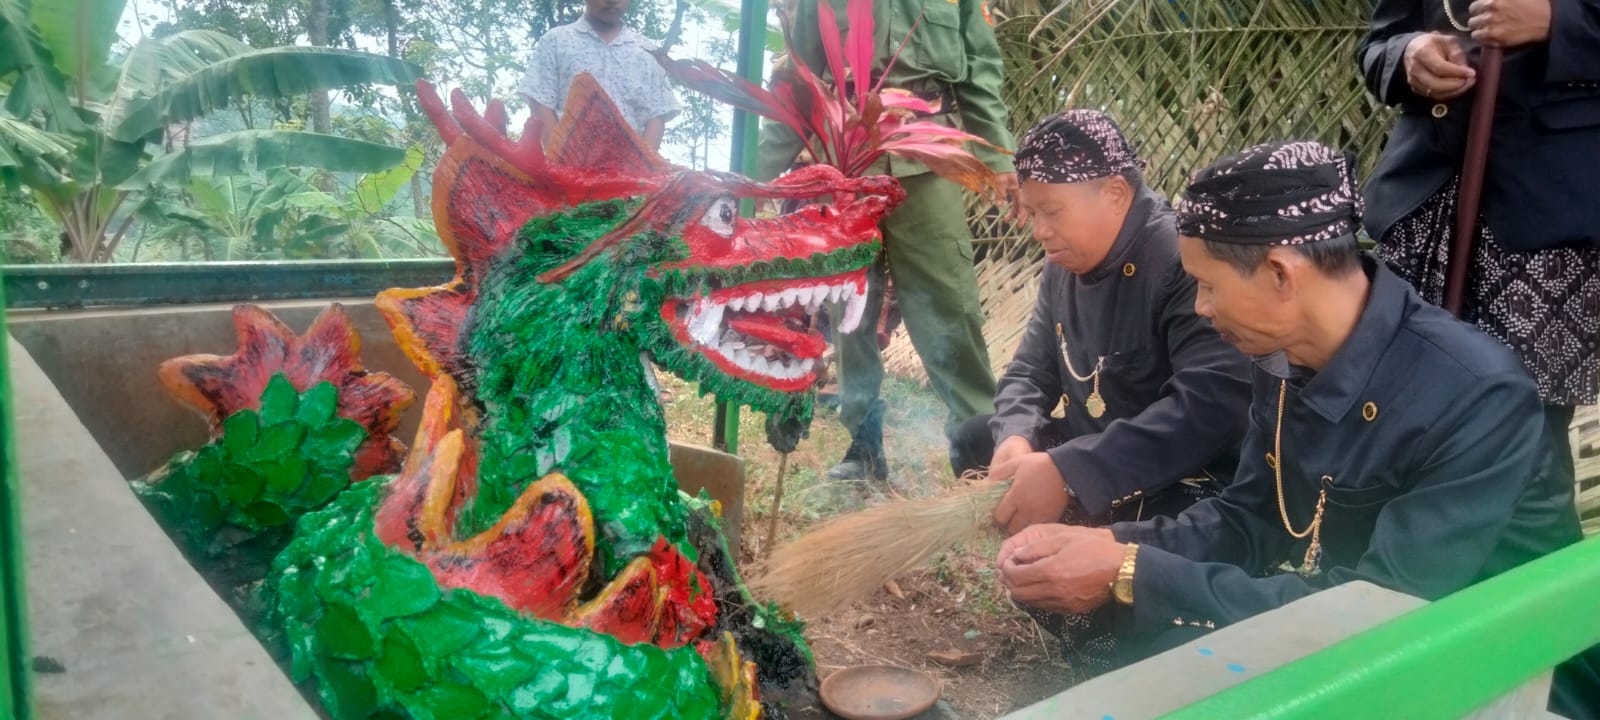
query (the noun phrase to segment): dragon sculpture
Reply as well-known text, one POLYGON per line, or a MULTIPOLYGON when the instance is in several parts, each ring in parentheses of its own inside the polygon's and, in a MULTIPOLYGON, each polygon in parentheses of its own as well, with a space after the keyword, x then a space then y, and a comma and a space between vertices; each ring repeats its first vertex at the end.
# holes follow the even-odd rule
POLYGON ((807 418, 822 341, 802 321, 824 303, 839 303, 846 327, 860 320, 866 268, 877 251, 877 223, 903 196, 891 178, 848 179, 830 166, 815 166, 768 185, 727 174, 674 169, 645 147, 591 78, 574 82, 565 116, 544 153, 531 127, 515 142, 457 93, 449 111, 425 82, 418 92, 448 147, 434 176, 434 207, 441 236, 457 261, 457 277, 444 287, 388 290, 376 302, 405 352, 433 382, 409 453, 390 436, 412 395, 398 380, 359 368, 355 334, 336 305, 301 339, 264 311, 245 305, 235 311, 241 348, 233 357, 191 356, 168 361, 159 374, 173 395, 211 418, 215 440, 138 484, 140 493, 195 554, 211 559, 248 547, 273 555, 261 586, 268 636, 288 649, 292 677, 310 681, 335 719, 402 716, 421 718, 748 718, 780 715, 779 701, 801 702, 815 681, 797 623, 753 601, 742 587, 717 525, 715 503, 681 494, 668 464, 664 416, 652 390, 645 357, 714 393, 781 417, 807 418), (766 220, 739 217, 740 199, 818 199, 833 200, 766 220))
MULTIPOLYGON (((260 307, 236 307, 237 353, 176 357, 158 372, 170 394, 209 418, 213 439, 134 484, 137 494, 286 663, 295 681, 312 685, 331 718, 771 718, 814 702, 814 665, 793 617, 749 597, 722 536, 717 503, 681 493, 669 466, 664 415, 652 386, 651 361, 718 396, 769 413, 769 423, 807 423, 823 340, 808 328, 807 316, 828 305, 844 332, 861 322, 867 269, 880 249, 878 224, 905 196, 892 177, 851 177, 884 151, 916 157, 975 188, 990 177, 959 147, 970 135, 911 121, 922 101, 856 83, 856 98, 829 90, 800 63, 781 98, 703 63, 662 60, 678 81, 810 132, 818 163, 764 185, 733 174, 676 169, 642 143, 592 78, 579 75, 546 148, 532 120, 513 141, 498 102, 480 115, 458 90, 448 107, 425 81, 418 96, 447 147, 433 176, 433 211, 440 237, 457 262, 455 279, 439 287, 386 290, 375 302, 404 352, 432 382, 409 450, 392 436, 414 395, 402 382, 359 365, 359 340, 340 306, 333 305, 300 337, 260 307), (758 219, 741 216, 740 202, 769 200, 808 203, 789 213, 758 219)), ((871 0, 851 0, 852 34, 871 38, 871 0)), ((853 38, 850 64, 870 63, 871 42, 853 38)))

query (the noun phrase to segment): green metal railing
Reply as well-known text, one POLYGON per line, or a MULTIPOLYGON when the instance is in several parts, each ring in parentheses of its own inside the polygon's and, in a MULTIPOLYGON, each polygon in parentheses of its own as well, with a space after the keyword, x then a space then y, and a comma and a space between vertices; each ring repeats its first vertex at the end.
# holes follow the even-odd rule
POLYGON ((1600 642, 1600 613, 1595 612, 1595 598, 1600 597, 1600 538, 1593 538, 1468 588, 1166 716, 1170 720, 1296 720, 1385 717, 1425 720, 1459 718, 1516 689, 1542 672, 1600 642))
MULTIPOLYGON (((28 662, 26 623, 26 599, 23 578, 24 556, 21 545, 20 504, 21 492, 15 467, 16 461, 7 356, 6 335, 0 332, 0 652, 0 717, 24 720, 30 717, 30 666, 28 662)), ((4 328, 4 293, 0 290, 0 328, 4 328)))
MULTIPOLYGON (((742 0, 738 41, 737 74, 758 85, 764 81, 766 21, 769 9, 767 0, 742 0)), ((730 170, 748 176, 754 175, 757 162, 759 134, 759 117, 742 110, 735 110, 730 157, 730 170)), ((720 401, 716 407, 712 442, 713 448, 737 455, 740 410, 739 406, 720 401)), ((748 218, 754 214, 754 202, 747 199, 741 203, 741 214, 748 218)))

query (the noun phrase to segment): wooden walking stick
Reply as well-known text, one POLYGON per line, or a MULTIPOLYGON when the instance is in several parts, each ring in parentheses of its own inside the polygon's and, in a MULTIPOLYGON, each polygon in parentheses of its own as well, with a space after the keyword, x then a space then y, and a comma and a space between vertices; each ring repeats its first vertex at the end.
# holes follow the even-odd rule
POLYGON ((1444 308, 1458 317, 1462 314, 1466 284, 1473 252, 1483 183, 1502 65, 1502 49, 1498 47, 1484 47, 1481 57, 1477 93, 1473 103, 1456 207, 1455 230, 1447 262, 1447 271, 1444 292, 1444 308))

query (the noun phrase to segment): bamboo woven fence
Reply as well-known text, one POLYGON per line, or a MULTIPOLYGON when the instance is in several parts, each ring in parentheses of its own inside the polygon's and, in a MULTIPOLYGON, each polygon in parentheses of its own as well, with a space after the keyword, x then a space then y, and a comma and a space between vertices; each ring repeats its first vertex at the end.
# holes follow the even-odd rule
MULTIPOLYGON (((1180 191, 1190 173, 1221 156, 1262 141, 1310 138, 1356 153, 1362 177, 1373 167, 1391 116, 1366 93, 1357 71, 1356 49, 1372 8, 1368 0, 996 0, 992 7, 1007 74, 1003 91, 1017 135, 1049 113, 1072 107, 1098 108, 1114 116, 1147 163, 1146 181, 1169 197, 1180 191)), ((978 243, 977 273, 992 367, 1002 373, 1021 337, 1033 304, 1042 257, 1033 243, 975 197, 969 207, 969 224, 978 243)), ((1600 534, 1600 410, 1580 407, 1571 431, 1577 471, 1577 501, 1586 534, 1600 534)), ((923 368, 902 325, 884 355, 888 372, 926 382, 923 368)))
MULTIPOLYGON (((1148 164, 1146 181, 1169 197, 1181 189, 1190 173, 1217 158, 1256 143, 1283 139, 1316 139, 1358 154, 1363 173, 1373 165, 1388 124, 1388 112, 1369 97, 1360 81, 1354 54, 1371 9, 1369 0, 994 0, 992 10, 1006 68, 1005 97, 1017 135, 1048 114, 1073 106, 1105 110, 1117 120, 1148 164)), ((968 219, 979 245, 977 269, 992 367, 1000 373, 1013 354, 1032 307, 1042 257, 1029 239, 1002 221, 985 203, 973 198, 968 219)), ((888 372, 925 382, 922 366, 902 325, 884 356, 888 372)))

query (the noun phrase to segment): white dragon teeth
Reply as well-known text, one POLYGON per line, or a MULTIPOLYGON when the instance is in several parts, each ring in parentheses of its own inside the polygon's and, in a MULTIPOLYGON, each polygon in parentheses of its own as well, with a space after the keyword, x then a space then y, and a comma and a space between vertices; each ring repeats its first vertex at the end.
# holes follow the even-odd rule
POLYGON ((863 315, 866 298, 865 293, 852 289, 848 299, 845 312, 839 326, 839 331, 847 333, 853 332, 859 325, 863 315))
POLYGON ((815 293, 819 288, 811 287, 804 287, 797 290, 795 296, 795 301, 809 309, 812 304, 815 293))
POLYGON ((700 344, 708 346, 715 345, 720 332, 725 306, 703 299, 698 303, 689 323, 689 331, 692 338, 700 344))
POLYGON ((728 308, 734 311, 742 311, 744 307, 745 301, 745 297, 735 297, 730 300, 727 305, 728 308))

